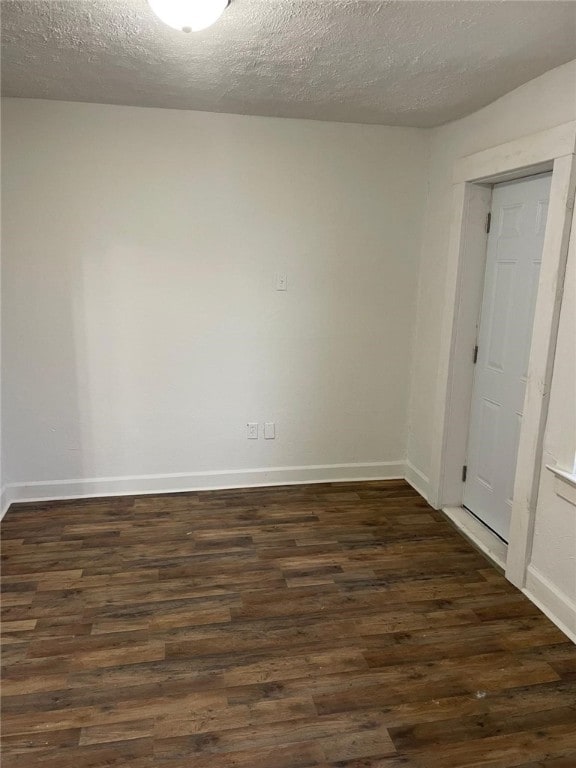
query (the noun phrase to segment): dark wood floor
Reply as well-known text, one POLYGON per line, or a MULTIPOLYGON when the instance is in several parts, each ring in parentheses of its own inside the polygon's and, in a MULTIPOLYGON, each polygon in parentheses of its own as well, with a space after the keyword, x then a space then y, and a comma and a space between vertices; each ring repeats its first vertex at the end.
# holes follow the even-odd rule
POLYGON ((102 766, 185 768, 302 768, 309 766, 352 768, 576 768, 576 647, 404 482, 386 482, 261 489, 13 506, 3 522, 3 768, 96 768, 102 766))

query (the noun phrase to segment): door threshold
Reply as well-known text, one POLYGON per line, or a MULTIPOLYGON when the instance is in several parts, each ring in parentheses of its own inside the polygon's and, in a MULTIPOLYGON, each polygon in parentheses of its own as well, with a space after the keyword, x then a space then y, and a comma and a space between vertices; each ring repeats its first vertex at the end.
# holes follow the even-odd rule
POLYGON ((502 539, 465 508, 461 507, 445 507, 442 511, 462 535, 469 540, 472 545, 483 553, 503 574, 505 572, 508 546, 502 539))
POLYGON ((470 509, 466 505, 462 505, 464 510, 474 517, 480 524, 487 528, 489 532, 495 535, 504 545, 508 546, 508 542, 502 536, 483 520, 470 509))

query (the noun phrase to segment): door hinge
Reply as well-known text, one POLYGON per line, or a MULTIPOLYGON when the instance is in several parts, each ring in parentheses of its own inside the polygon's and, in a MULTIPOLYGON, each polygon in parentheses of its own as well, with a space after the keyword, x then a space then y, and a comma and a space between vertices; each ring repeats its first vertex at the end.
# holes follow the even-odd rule
POLYGON ((462 482, 466 482, 467 476, 467 465, 464 465, 462 468, 462 482))
POLYGON ((478 355, 478 345, 475 345, 473 355, 473 363, 475 364, 477 363, 478 355))
POLYGON ((488 212, 486 219, 486 233, 490 233, 491 225, 491 220, 492 216, 491 212, 488 212))

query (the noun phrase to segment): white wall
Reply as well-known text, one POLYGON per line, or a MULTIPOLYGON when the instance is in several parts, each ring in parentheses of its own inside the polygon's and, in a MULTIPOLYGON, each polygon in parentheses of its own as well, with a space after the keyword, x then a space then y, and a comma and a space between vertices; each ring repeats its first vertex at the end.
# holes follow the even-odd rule
MULTIPOLYGON (((427 133, 417 130, 44 101, 6 99, 3 104, 4 420, 7 472, 11 483, 237 470, 274 467, 392 462, 388 467, 336 468, 330 476, 401 475, 405 456, 410 357, 425 184, 427 133), (277 441, 246 440, 246 421, 276 421, 277 441), (287 272, 289 291, 275 292, 275 274, 287 272)), ((73 487, 88 492, 128 490, 133 486, 122 484, 73 487)), ((151 488, 194 485, 188 477, 151 488)))
MULTIPOLYGON (((434 413, 431 405, 436 402, 437 362, 445 294, 445 275, 452 196, 452 171, 457 159, 475 152, 576 119, 576 62, 571 62, 530 82, 487 107, 461 120, 433 130, 431 134, 429 193, 423 229, 419 282, 419 293, 413 361, 409 418, 408 459, 414 471, 419 473, 420 487, 426 492, 431 459, 434 413)), ((532 556, 529 568, 528 589, 556 619, 576 635, 576 509, 554 492, 554 476, 547 470, 542 471, 532 556)), ((566 287, 563 298, 550 404, 544 444, 544 463, 557 463, 567 468, 573 467, 576 442, 576 233, 573 229, 566 287)))
POLYGON ((544 439, 543 458, 531 561, 528 568, 528 589, 546 606, 551 606, 552 610, 571 631, 576 640, 576 506, 555 492, 558 482, 546 466, 553 466, 570 471, 575 470, 576 439, 576 216, 575 212, 564 287, 546 431, 544 439))
MULTIPOLYGON (((2 322, 2 309, 1 292, 2 280, 1 267, 2 263, 1 252, 1 236, 0 239, 0 518, 4 515, 7 510, 9 503, 6 487, 6 481, 4 467, 3 444, 3 437, 2 426, 3 422, 2 407, 2 336, 1 332, 2 322)), ((0 212, 1 210, 1 183, 0 185, 0 212)), ((1 214, 0 216, 0 234, 1 232, 1 214)), ((0 137, 1 135, 1 123, 0 125, 0 137)))

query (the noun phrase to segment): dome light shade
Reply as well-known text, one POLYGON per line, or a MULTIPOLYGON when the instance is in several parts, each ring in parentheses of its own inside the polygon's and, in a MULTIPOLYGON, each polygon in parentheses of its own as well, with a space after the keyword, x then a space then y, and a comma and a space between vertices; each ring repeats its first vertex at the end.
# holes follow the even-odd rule
POLYGON ((203 30, 215 23, 229 4, 229 0, 148 0, 150 6, 156 15, 169 26, 179 31, 187 32, 203 30))

